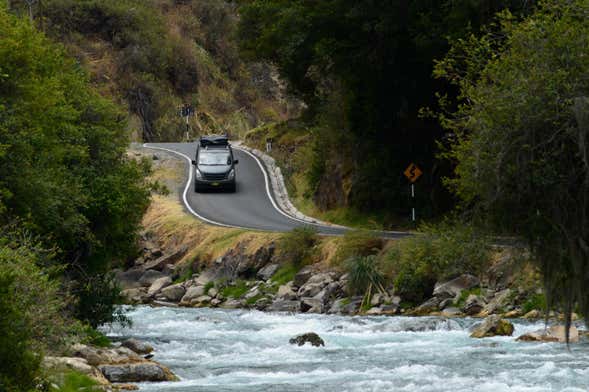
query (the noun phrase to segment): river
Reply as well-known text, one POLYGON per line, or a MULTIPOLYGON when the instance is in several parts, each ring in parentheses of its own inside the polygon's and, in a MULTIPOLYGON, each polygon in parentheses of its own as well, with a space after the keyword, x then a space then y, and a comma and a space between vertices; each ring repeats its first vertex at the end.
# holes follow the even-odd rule
MULTIPOLYGON (((231 391, 433 391, 534 391, 589 391, 589 342, 572 345, 568 352, 565 344, 516 342, 512 337, 473 339, 469 337, 469 328, 478 320, 423 317, 350 317, 307 314, 290 315, 237 310, 140 307, 129 308, 128 316, 134 321, 132 328, 111 327, 105 331, 113 338, 133 337, 146 341, 155 347, 154 359, 168 366, 181 378, 180 382, 157 384, 140 384, 141 391, 212 391, 216 392, 231 391), (287 343, 292 336, 313 331, 325 339, 326 347, 294 346, 287 343)), ((543 327, 543 323, 516 322, 514 336, 543 327)))

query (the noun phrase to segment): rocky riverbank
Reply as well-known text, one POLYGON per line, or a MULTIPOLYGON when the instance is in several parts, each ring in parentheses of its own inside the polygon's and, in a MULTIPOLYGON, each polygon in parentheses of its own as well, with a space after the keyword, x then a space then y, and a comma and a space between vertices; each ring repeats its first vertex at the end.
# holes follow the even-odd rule
POLYGON ((293 312, 356 315, 432 315, 448 317, 484 317, 495 315, 507 318, 521 317, 532 319, 542 318, 543 314, 540 309, 530 309, 529 289, 522 287, 522 277, 517 275, 513 259, 505 257, 497 261, 481 278, 465 274, 444 282, 437 283, 430 299, 417 306, 405 303, 389 286, 385 292, 375 293, 367 300, 360 296, 348 296, 349 276, 341 271, 318 264, 311 265, 296 269, 281 260, 273 244, 260 246, 257 250, 247 252, 245 244, 239 244, 211 262, 206 260, 194 260, 188 270, 175 264, 188 250, 181 245, 165 251, 147 236, 144 241, 144 255, 135 261, 134 265, 125 271, 119 270, 116 275, 128 304, 150 304, 158 306, 245 308, 274 312, 293 312))
POLYGON ((177 377, 165 366, 151 360, 153 347, 135 339, 129 339, 116 344, 111 348, 94 347, 89 345, 76 344, 70 348, 68 355, 59 357, 51 356, 45 356, 43 364, 44 368, 53 372, 63 373, 69 371, 74 371, 87 376, 96 381, 101 391, 137 390, 138 386, 128 383, 145 382, 177 381, 177 377))

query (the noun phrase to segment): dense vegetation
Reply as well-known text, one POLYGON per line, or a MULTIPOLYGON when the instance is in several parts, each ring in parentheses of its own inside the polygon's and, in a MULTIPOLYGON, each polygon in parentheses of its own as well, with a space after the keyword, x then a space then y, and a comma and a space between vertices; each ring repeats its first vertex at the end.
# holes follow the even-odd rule
POLYGON ((446 59, 438 64, 437 73, 457 84, 460 90, 461 106, 451 117, 442 117, 443 122, 456 136, 448 155, 457 162, 456 175, 450 184, 463 201, 463 206, 494 230, 515 235, 527 241, 543 273, 546 285, 549 305, 561 306, 567 313, 569 324, 571 312, 577 304, 582 314, 589 315, 589 302, 587 293, 589 270, 589 84, 587 77, 589 66, 589 2, 585 0, 563 1, 549 0, 543 2, 535 14, 519 24, 508 11, 502 15, 499 32, 457 41, 446 59))
POLYGON ((534 2, 517 0, 509 1, 399 1, 350 0, 308 1, 254 0, 243 2, 239 32, 240 45, 243 53, 250 58, 270 61, 275 64, 290 86, 308 105, 306 117, 315 137, 314 160, 308 177, 315 194, 335 192, 345 195, 323 207, 332 209, 342 203, 365 211, 374 211, 395 216, 406 215, 409 205, 408 184, 402 173, 411 162, 416 162, 424 169, 425 177, 418 185, 417 195, 423 216, 431 216, 447 210, 453 203, 441 183, 442 176, 450 174, 450 166, 436 160, 436 144, 444 139, 444 132, 436 120, 419 116, 422 108, 436 106, 436 92, 453 94, 453 88, 432 78, 434 59, 443 57, 448 48, 448 38, 457 38, 476 31, 494 18, 494 13, 509 6, 514 12, 528 12, 534 2), (338 183, 332 179, 344 176, 350 177, 338 183))
POLYGON ((128 160, 126 150, 129 141, 124 123, 125 115, 114 104, 98 95, 90 86, 87 75, 74 60, 65 55, 65 50, 48 39, 26 20, 10 15, 2 8, 0 12, 0 163, 0 302, 3 317, 0 326, 0 384, 3 390, 27 390, 21 383, 32 383, 40 359, 39 354, 45 349, 59 350, 59 342, 75 332, 63 325, 75 326, 74 318, 91 327, 122 318, 114 310, 119 295, 108 273, 114 262, 122 262, 136 253, 136 237, 141 218, 148 205, 150 187, 145 178, 149 171, 148 164, 128 160))

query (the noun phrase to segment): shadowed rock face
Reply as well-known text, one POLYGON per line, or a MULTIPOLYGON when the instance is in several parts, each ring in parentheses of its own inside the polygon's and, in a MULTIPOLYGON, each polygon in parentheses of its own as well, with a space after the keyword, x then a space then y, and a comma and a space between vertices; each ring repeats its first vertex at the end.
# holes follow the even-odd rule
POLYGON ((290 339, 289 342, 291 344, 297 344, 298 346, 302 346, 306 344, 307 342, 316 347, 325 346, 323 339, 316 334, 317 333, 306 333, 302 335, 300 335, 290 339))

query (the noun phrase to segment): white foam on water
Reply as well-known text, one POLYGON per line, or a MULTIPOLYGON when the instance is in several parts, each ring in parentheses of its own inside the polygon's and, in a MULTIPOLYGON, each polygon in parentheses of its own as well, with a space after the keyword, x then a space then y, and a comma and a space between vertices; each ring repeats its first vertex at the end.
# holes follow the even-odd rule
MULTIPOLYGON (((237 310, 149 308, 144 306, 130 309, 129 316, 135 321, 132 329, 106 328, 108 335, 122 337, 132 336, 146 341, 155 347, 155 359, 171 367, 183 380, 175 383, 141 384, 141 390, 178 392, 209 391, 282 391, 286 392, 405 391, 429 392, 462 391, 501 391, 526 392, 563 391, 573 392, 589 390, 589 344, 572 345, 572 352, 568 352, 565 345, 553 343, 545 344, 516 342, 514 337, 498 337, 487 339, 470 339, 469 330, 479 319, 459 319, 396 317, 352 317, 300 314, 296 315, 237 310), (288 344, 289 338, 305 332, 316 332, 325 340, 326 347, 297 346, 288 344)), ((543 328, 543 323, 515 321, 515 335, 543 328)))

